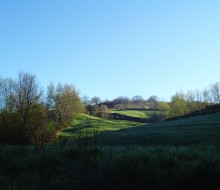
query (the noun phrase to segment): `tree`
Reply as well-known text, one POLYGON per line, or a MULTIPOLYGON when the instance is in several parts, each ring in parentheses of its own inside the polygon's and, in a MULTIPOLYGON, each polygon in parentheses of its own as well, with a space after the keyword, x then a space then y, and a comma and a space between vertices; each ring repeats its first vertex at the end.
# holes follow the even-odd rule
POLYGON ((42 145, 55 139, 57 130, 55 123, 56 121, 59 126, 64 126, 70 123, 77 113, 82 111, 83 107, 79 97, 75 89, 72 85, 59 85, 55 88, 53 84, 48 87, 47 102, 43 101, 43 93, 38 84, 35 76, 28 73, 21 72, 16 80, 6 79, 0 79, 0 143, 4 143, 25 144, 34 143, 42 145))
POLYGON ((153 95, 154 96, 150 96, 147 101, 148 102, 148 106, 155 109, 156 107, 157 109, 159 98, 157 96, 153 95))
POLYGON ((0 125, 1 131, 0 129, 1 142, 14 143, 24 144, 33 142, 33 139, 36 133, 36 131, 41 129, 44 124, 45 126, 46 120, 46 111, 44 106, 41 101, 42 96, 42 92, 39 87, 35 76, 28 73, 24 73, 20 72, 16 80, 7 79, 1 80, 0 84, 1 98, 0 96, 1 102, 0 125))
POLYGON ((90 105, 91 103, 91 101, 89 97, 87 96, 83 96, 82 99, 83 104, 86 106, 90 105))
POLYGON ((98 105, 101 101, 101 99, 99 97, 95 96, 91 99, 91 104, 96 105, 98 105))
POLYGON ((187 109, 187 102, 184 97, 184 94, 180 92, 181 93, 176 93, 175 95, 171 97, 170 110, 169 114, 170 116, 171 117, 180 116, 185 114, 187 109))
POLYGON ((185 96, 187 104, 186 113, 189 113, 196 110, 196 95, 194 91, 191 90, 189 91, 188 92, 185 96))
POLYGON ((128 97, 120 96, 118 97, 112 101, 109 107, 116 109, 127 109, 129 107, 130 103, 130 99, 128 97))
POLYGON ((98 107, 98 115, 96 116, 103 118, 109 118, 109 110, 107 106, 106 105, 102 105, 98 107))
POLYGON ((47 103, 50 114, 51 119, 56 123, 57 123, 59 127, 66 126, 74 119, 77 114, 83 111, 83 106, 77 92, 74 87, 75 86, 71 85, 65 84, 67 85, 58 84, 56 88, 55 89, 54 84, 51 83, 48 88, 47 97, 47 103))
POLYGON ((11 111, 12 111, 13 107, 12 99, 13 93, 13 89, 14 83, 13 85, 13 80, 9 78, 4 79, 0 78, 0 110, 11 111))
POLYGON ((204 109, 203 96, 202 92, 200 90, 196 90, 194 91, 195 93, 196 105, 195 109, 196 107, 196 110, 200 110, 204 109))
POLYGON ((144 101, 143 97, 138 95, 137 95, 133 97, 132 96, 132 101, 135 101, 133 102, 138 101, 144 101))
POLYGON ((210 93, 210 89, 206 88, 205 88, 202 93, 203 99, 203 101, 206 105, 211 104, 213 103, 211 91, 210 93))
POLYGON ((214 103, 220 103, 220 83, 219 82, 215 82, 217 83, 210 85, 210 89, 212 96, 212 100, 213 98, 214 103))
POLYGON ((159 116, 161 117, 157 118, 161 120, 168 118, 169 114, 169 110, 170 108, 168 103, 166 102, 158 102, 158 106, 159 116))
POLYGON ((145 108, 146 106, 146 102, 142 96, 137 95, 133 97, 131 101, 133 108, 145 108))
POLYGON ((14 83, 14 93, 12 99, 13 102, 15 107, 15 111, 17 112, 19 118, 18 131, 18 137, 20 142, 22 143, 26 143, 26 141, 30 141, 30 137, 29 136, 37 127, 41 127, 42 126, 38 123, 42 121, 40 119, 44 120, 44 113, 42 113, 42 110, 38 108, 41 104, 42 92, 39 87, 35 76, 28 73, 19 72, 18 78, 14 83), (41 116, 41 118, 35 119, 37 114, 39 118, 39 113, 41 116))

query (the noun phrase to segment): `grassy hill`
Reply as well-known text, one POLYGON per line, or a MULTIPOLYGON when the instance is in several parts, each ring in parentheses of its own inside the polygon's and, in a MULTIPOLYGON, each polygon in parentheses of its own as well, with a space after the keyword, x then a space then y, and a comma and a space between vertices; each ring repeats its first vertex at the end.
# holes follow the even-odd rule
POLYGON ((141 126, 145 125, 144 124, 136 122, 117 120, 119 121, 114 120, 110 120, 99 118, 84 114, 80 114, 72 124, 72 126, 66 129, 62 130, 62 131, 59 136, 61 138, 71 138, 71 139, 80 137, 81 136, 91 136, 95 134, 99 134, 103 132, 115 131, 117 130, 135 127, 141 126))
POLYGON ((153 122, 158 121, 158 117, 157 117, 159 112, 157 111, 149 110, 145 109, 133 110, 129 109, 125 110, 116 110, 114 109, 110 111, 110 117, 114 119, 120 120, 124 120, 136 122, 145 123, 149 123, 153 122))
MULTIPOLYGON (((148 145, 189 146, 187 145, 193 146, 204 145, 208 146, 215 145, 220 145, 220 112, 216 112, 216 113, 191 117, 186 118, 177 120, 167 121, 150 124, 126 121, 114 120, 110 120, 102 119, 86 115, 80 115, 72 126, 62 131, 59 137, 69 137, 71 138, 84 135, 90 136, 95 133, 99 135, 97 135, 98 142, 103 145, 115 144, 116 145, 148 145)), ((130 115, 132 114, 132 111, 129 111, 130 115)), ((137 113, 135 110, 133 116, 137 113)))
POLYGON ((131 143, 129 144, 150 145, 167 145, 182 146, 191 145, 195 146, 200 145, 220 145, 220 112, 217 113, 199 116, 196 116, 178 120, 169 121, 161 122, 153 124, 141 126, 134 128, 128 129, 124 129, 113 132, 101 134, 99 137, 99 141, 105 144, 113 143, 120 144, 126 144, 131 143))
POLYGON ((150 116, 151 114, 152 116, 152 111, 140 110, 114 110, 114 109, 109 112, 111 113, 115 113, 131 117, 142 118, 149 118, 150 116))

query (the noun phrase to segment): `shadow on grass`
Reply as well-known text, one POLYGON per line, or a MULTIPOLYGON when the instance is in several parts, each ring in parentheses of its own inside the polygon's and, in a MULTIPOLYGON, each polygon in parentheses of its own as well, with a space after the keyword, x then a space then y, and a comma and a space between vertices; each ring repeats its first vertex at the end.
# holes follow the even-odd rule
POLYGON ((116 131, 106 132, 102 133, 97 136, 99 143, 104 145, 111 144, 117 144, 130 145, 128 144, 137 145, 160 145, 183 146, 197 146, 201 145, 210 146, 220 145, 220 124, 218 123, 213 124, 213 123, 210 124, 208 118, 207 121, 202 123, 196 122, 191 124, 183 121, 175 122, 164 122, 153 124, 146 125, 133 128, 121 129, 116 131))
POLYGON ((108 131, 114 131, 127 128, 138 127, 143 125, 143 123, 134 122, 123 120, 111 120, 96 118, 90 118, 82 117, 77 120, 77 123, 73 124, 74 125, 62 131, 61 136, 65 135, 63 134, 68 134, 68 136, 74 135, 77 136, 84 136, 84 135, 88 136, 92 136, 95 134, 97 134, 108 131))
POLYGON ((0 189, 55 189, 102 190, 147 190, 195 190, 193 189, 205 190, 220 189, 220 164, 219 153, 215 148, 214 150, 183 147, 178 149, 174 147, 116 147, 113 149, 110 147, 103 148, 89 144, 69 146, 56 145, 44 146, 39 153, 34 146, 29 147, 9 146, 2 146, 0 150, 0 160, 2 164, 0 170, 0 189))
POLYGON ((159 120, 157 119, 152 116, 151 116, 148 118, 141 118, 128 116, 116 113, 112 113, 111 112, 110 117, 117 120, 123 120, 135 122, 144 123, 149 123, 156 122, 159 120))

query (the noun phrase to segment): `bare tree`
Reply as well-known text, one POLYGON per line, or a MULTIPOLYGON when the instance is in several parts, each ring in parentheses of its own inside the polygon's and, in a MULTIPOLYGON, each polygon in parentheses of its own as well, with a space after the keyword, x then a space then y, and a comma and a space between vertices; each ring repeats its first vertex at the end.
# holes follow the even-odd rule
POLYGON ((213 98, 214 103, 220 103, 220 83, 218 82, 215 83, 211 85, 210 84, 210 89, 212 96, 212 100, 213 98))
POLYGON ((145 108, 146 106, 146 102, 142 96, 136 95, 137 96, 132 97, 131 102, 132 106, 135 108, 145 108))
POLYGON ((20 139, 24 140, 24 135, 28 135, 29 130, 30 131, 34 129, 32 128, 38 127, 37 123, 41 120, 34 118, 38 114, 40 102, 41 100, 42 92, 39 87, 35 76, 28 73, 19 72, 18 78, 14 83, 14 87, 13 102, 15 106, 15 109, 18 114, 19 120, 19 124, 18 137, 20 137, 20 139))
POLYGON ((196 106, 196 110, 200 110, 204 108, 203 101, 203 95, 201 91, 197 89, 193 92, 195 93, 196 106))
POLYGON ((207 89, 209 88, 205 88, 202 93, 203 98, 203 102, 205 102, 207 104, 212 104, 213 103, 212 96, 210 89, 211 88, 207 89))
POLYGON ((95 96, 91 99, 91 103, 95 105, 99 104, 101 101, 101 99, 99 97, 95 96))
POLYGON ((194 91, 190 90, 190 92, 189 90, 185 96, 187 103, 187 113, 189 113, 193 111, 195 111, 196 107, 196 96, 194 91))
POLYGON ((148 102, 148 106, 152 108, 156 108, 158 104, 159 98, 157 96, 153 95, 154 96, 150 96, 147 101, 148 102))
POLYGON ((91 101, 89 97, 87 96, 83 96, 82 99, 83 104, 86 106, 90 105, 91 103, 91 101))
POLYGON ((12 101, 13 93, 13 80, 9 78, 3 79, 0 78, 0 110, 11 111, 13 110, 13 105, 12 101))

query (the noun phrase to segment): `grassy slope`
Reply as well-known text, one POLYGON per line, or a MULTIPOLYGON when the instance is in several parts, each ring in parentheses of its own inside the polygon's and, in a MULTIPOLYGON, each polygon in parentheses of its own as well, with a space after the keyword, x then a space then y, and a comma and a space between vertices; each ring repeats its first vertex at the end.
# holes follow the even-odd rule
POLYGON ((126 145, 130 144, 151 145, 171 145, 178 146, 195 145, 193 146, 200 145, 220 145, 220 112, 217 113, 201 116, 192 117, 179 120, 162 122, 143 126, 138 127, 129 129, 124 129, 113 132, 105 133, 99 135, 99 142, 105 144, 114 143, 126 145))
POLYGON ((148 111, 134 110, 111 110, 111 113, 115 113, 127 116, 138 118, 149 118, 149 116, 153 113, 152 111, 148 111))
POLYGON ((80 114, 77 119, 73 122, 72 126, 62 131, 59 136, 60 138, 64 137, 68 137, 72 138, 87 135, 89 136, 94 134, 95 131, 98 134, 102 132, 119 130, 122 129, 134 127, 143 126, 143 124, 135 122, 125 121, 118 121, 103 119, 91 116, 84 114, 80 114))
POLYGON ((201 116, 197 116, 178 120, 161 122, 152 124, 143 124, 135 122, 110 120, 102 119, 90 116, 84 114, 79 116, 72 126, 62 131, 60 135, 61 138, 64 137, 70 138, 82 136, 86 135, 90 136, 94 134, 94 130, 98 135, 98 141, 102 144, 108 145, 113 143, 120 145, 163 145, 182 146, 195 145, 193 146, 202 145, 220 145, 220 112, 201 116))

